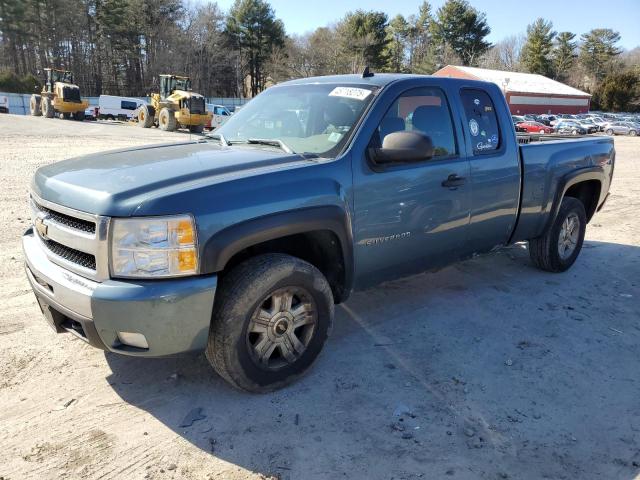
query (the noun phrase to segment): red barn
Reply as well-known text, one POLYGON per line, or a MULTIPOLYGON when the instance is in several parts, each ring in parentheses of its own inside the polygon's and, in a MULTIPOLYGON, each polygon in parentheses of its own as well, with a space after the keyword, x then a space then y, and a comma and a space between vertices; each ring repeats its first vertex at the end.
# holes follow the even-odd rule
POLYGON ((541 75, 535 74, 502 71, 471 67, 448 65, 433 74, 433 76, 462 78, 492 82, 499 86, 505 95, 512 114, 557 114, 561 113, 570 114, 586 113, 589 111, 591 95, 569 86, 541 75))

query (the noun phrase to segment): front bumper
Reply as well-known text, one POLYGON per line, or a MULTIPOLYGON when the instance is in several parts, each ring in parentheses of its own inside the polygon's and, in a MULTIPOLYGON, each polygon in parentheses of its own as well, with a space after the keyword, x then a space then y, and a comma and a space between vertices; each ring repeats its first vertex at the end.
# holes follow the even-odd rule
POLYGON ((168 280, 136 281, 108 280, 101 282, 90 280, 67 270, 51 262, 42 248, 32 229, 28 229, 22 239, 27 277, 42 309, 54 329, 58 332, 72 332, 95 347, 114 352, 128 355, 153 357, 174 355, 192 351, 202 351, 206 346, 218 277, 212 275, 168 280), (119 341, 117 332, 140 333, 146 337, 149 347, 145 349, 128 346, 119 341))

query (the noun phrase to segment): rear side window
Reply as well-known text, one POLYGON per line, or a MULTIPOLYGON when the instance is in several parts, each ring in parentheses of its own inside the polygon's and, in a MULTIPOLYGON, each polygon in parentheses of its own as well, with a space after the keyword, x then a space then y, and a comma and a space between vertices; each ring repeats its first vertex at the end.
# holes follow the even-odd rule
POLYGON ((137 106, 136 102, 128 101, 121 101, 121 109, 134 110, 136 110, 137 106))
POLYGON ((490 153, 500 148, 501 141, 497 118, 494 105, 486 91, 474 89, 464 89, 461 93, 461 97, 466 117, 466 128, 472 143, 474 156, 485 153, 490 153))

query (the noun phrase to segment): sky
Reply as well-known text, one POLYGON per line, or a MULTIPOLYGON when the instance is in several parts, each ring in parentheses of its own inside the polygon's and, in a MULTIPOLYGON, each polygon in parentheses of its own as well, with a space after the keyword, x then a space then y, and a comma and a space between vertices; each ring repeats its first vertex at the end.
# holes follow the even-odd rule
MULTIPOLYGON (((492 30, 488 40, 494 43, 508 36, 525 32, 527 25, 540 16, 553 22, 555 31, 571 31, 579 35, 595 28, 612 28, 621 34, 620 46, 626 49, 630 49, 640 45, 640 0, 522 0, 518 1, 496 0, 471 0, 470 3, 477 9, 486 13, 488 22, 492 30)), ((283 19, 288 34, 302 34, 338 21, 346 12, 359 9, 384 11, 390 18, 399 13, 407 16, 416 12, 422 0, 369 0, 365 2, 349 0, 269 0, 278 18, 283 19)), ((235 0, 216 0, 223 10, 227 11, 235 0)), ((431 2, 434 12, 446 0, 433 0, 431 2)), ((210 0, 196 0, 196 3, 204 3, 210 0)))

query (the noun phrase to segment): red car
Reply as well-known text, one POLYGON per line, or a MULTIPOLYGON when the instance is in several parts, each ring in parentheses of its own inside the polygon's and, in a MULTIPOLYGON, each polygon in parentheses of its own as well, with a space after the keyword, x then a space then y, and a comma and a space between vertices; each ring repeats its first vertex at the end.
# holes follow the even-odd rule
POLYGON ((516 126, 520 127, 528 133, 533 133, 546 134, 553 133, 554 129, 541 123, 533 121, 527 121, 521 122, 516 124, 516 126))

